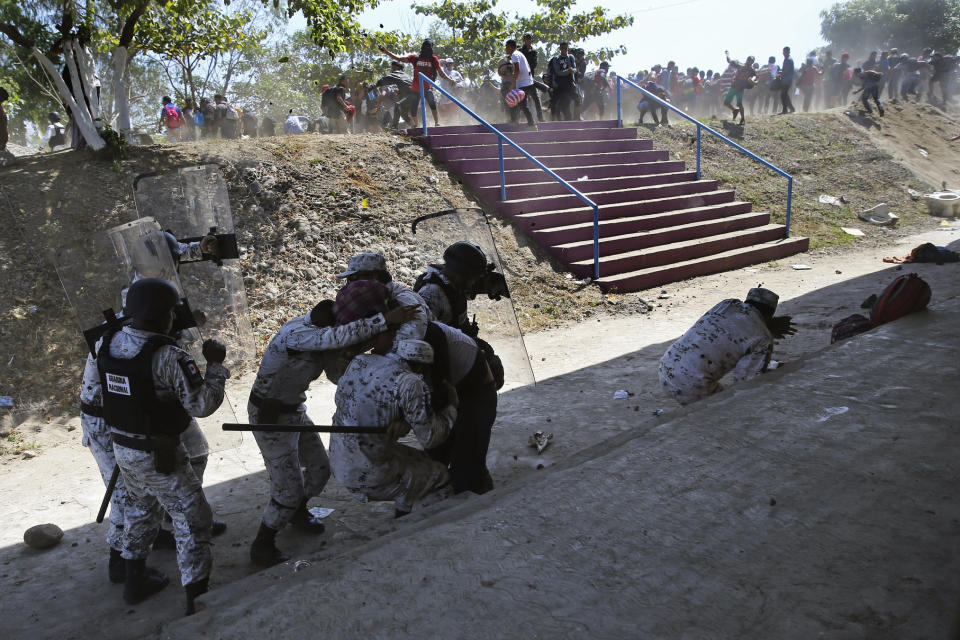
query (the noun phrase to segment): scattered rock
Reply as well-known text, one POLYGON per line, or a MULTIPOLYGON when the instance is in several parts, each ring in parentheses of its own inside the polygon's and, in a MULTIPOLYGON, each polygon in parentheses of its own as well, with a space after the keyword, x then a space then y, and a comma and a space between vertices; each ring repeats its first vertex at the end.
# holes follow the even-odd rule
POLYGON ((38 453, 35 450, 29 449, 22 452, 22 458, 25 459, 31 459, 37 457, 38 453))
POLYGON ((25 543, 29 546, 36 549, 47 549, 57 545, 62 540, 64 533, 61 528, 56 525, 51 523, 32 526, 24 532, 23 538, 25 543))

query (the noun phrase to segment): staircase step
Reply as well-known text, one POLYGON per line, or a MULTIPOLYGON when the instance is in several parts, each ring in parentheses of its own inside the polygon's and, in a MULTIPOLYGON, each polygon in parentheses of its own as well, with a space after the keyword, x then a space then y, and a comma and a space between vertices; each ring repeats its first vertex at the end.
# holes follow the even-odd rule
MULTIPOLYGON (((647 151, 622 151, 579 155, 540 156, 536 158, 550 169, 561 168, 569 168, 610 164, 646 163, 669 160, 669 153, 664 150, 651 150, 647 151)), ((499 169, 499 158, 495 157, 451 160, 444 161, 451 169, 461 174, 470 172, 487 171, 495 171, 499 169)), ((507 157, 504 161, 504 170, 531 169, 536 167, 531 161, 524 157, 511 158, 507 157)))
MULTIPOLYGON (((522 144, 522 148, 531 155, 539 159, 544 156, 559 156, 566 155, 587 156, 592 154, 616 152, 645 151, 653 150, 652 139, 632 139, 558 142, 538 142, 522 144)), ((497 142, 470 146, 433 148, 433 154, 438 159, 444 161, 479 158, 500 158, 497 142)), ((520 158, 523 154, 505 142, 503 149, 504 158, 520 158)))
MULTIPOLYGON (((658 174, 682 172, 686 169, 683 161, 667 160, 632 164, 602 164, 556 169, 555 173, 565 180, 572 182, 577 181, 589 181, 611 178, 645 177, 658 174)), ((557 183, 538 167, 530 169, 510 170, 505 172, 507 185, 513 185, 537 183, 557 183)), ((461 174, 465 182, 475 188, 499 187, 500 183, 499 170, 492 171, 474 171, 461 174)), ((695 176, 696 172, 688 172, 695 176)))
MULTIPOLYGON (((721 204, 668 211, 655 214, 623 217, 611 220, 601 220, 599 224, 601 238, 605 238, 646 231, 671 227, 701 221, 717 219, 750 212, 752 206, 749 202, 735 201, 721 204)), ((592 221, 556 227, 539 229, 533 227, 525 229, 537 242, 544 246, 551 246, 580 241, 593 240, 593 225, 592 221)))
MULTIPOLYGON (((522 145, 527 143, 584 141, 637 139, 636 128, 614 128, 612 129, 564 129, 549 131, 527 131, 505 132, 511 140, 522 145)), ((427 139, 427 144, 432 148, 455 147, 488 144, 496 145, 498 136, 490 132, 482 133, 466 133, 437 135, 431 132, 427 139)))
POLYGON ((789 256, 806 251, 809 247, 809 238, 794 236, 784 239, 760 243, 672 264, 652 267, 600 278, 596 283, 604 290, 614 292, 627 292, 638 291, 689 278, 721 272, 789 256))
MULTIPOLYGON (((617 204, 641 202, 649 200, 686 195, 717 191, 718 182, 714 180, 695 180, 691 181, 594 192, 586 196, 596 204, 604 207, 617 204)), ((513 199, 510 188, 508 191, 508 200, 495 202, 501 213, 512 215, 549 211, 563 210, 582 206, 583 202, 580 198, 564 189, 565 193, 540 197, 513 199)), ((578 183, 573 183, 574 188, 578 188, 578 183)), ((554 183, 561 187, 560 183, 554 183)))
MULTIPOLYGON (((622 189, 696 181, 696 171, 680 171, 660 174, 621 176, 588 180, 579 180, 570 184, 585 194, 622 189)), ((510 184, 507 189, 507 199, 535 198, 570 193, 563 185, 553 180, 523 184, 510 184)), ((480 195, 492 202, 499 202, 500 193, 499 180, 496 185, 478 188, 480 195)), ((549 178, 544 173, 543 178, 549 178)))
MULTIPOLYGON (((735 196, 732 190, 724 189, 701 193, 654 198, 638 201, 609 204, 599 207, 599 217, 601 221, 608 221, 619 218, 640 216, 682 209, 687 209, 732 202, 735 196)), ((584 206, 512 215, 513 220, 524 229, 530 230, 572 225, 579 223, 592 223, 594 215, 592 207, 584 206)))
MULTIPOLYGON (((473 125, 451 125, 435 127, 436 126, 428 126, 428 136, 439 135, 464 134, 477 133, 490 133, 488 128, 482 125, 477 124, 473 125)), ((494 128, 504 133, 529 130, 525 124, 513 123, 502 123, 500 124, 493 124, 494 128)), ((422 127, 415 127, 404 130, 405 134, 415 137, 422 137, 423 133, 422 127)))
MULTIPOLYGON (((601 237, 598 243, 600 256, 606 256, 693 239, 722 234, 769 224, 770 216, 768 212, 750 212, 716 219, 700 221, 669 227, 611 237, 601 237)), ((567 243, 548 247, 548 251, 559 260, 566 264, 584 260, 590 261, 592 272, 593 243, 592 239, 567 243)))
MULTIPOLYGON (((785 232, 784 225, 768 224, 762 226, 728 232, 701 238, 691 239, 600 257, 600 276, 603 277, 686 261, 760 243, 782 239, 785 232)), ((571 272, 582 277, 593 276, 593 259, 574 262, 569 265, 571 272)))
POLYGON ((584 120, 578 121, 574 120, 572 121, 559 121, 543 122, 539 123, 538 128, 543 131, 550 130, 575 129, 596 128, 617 128, 617 120, 584 120))

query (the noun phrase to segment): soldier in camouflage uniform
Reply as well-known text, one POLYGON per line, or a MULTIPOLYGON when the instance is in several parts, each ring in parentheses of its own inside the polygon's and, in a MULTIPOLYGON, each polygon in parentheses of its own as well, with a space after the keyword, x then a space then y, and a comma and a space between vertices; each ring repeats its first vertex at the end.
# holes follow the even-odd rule
MULTIPOLYGON (((81 418, 82 444, 90 449, 106 487, 116 465, 109 428, 104 424, 100 381, 95 358, 89 354, 85 364, 81 388, 81 418)), ((124 520, 125 489, 122 477, 118 477, 110 503, 110 523, 106 539, 110 549, 108 568, 108 579, 115 584, 124 582, 124 565, 120 550, 120 544, 124 520)), ((202 481, 209 451, 207 441, 195 420, 181 438, 190 458, 190 462, 195 474, 202 481)), ((171 233, 164 233, 175 262, 202 260, 204 253, 216 254, 216 236, 208 236, 199 241, 181 244, 171 233)), ((171 533, 162 527, 154 543, 155 548, 175 548, 175 542, 171 533)), ((226 523, 214 520, 213 535, 221 535, 226 529, 226 523)), ((126 289, 121 296, 126 297, 126 289)))
POLYGON ((422 339, 425 333, 427 324, 432 318, 428 307, 422 298, 415 292, 399 283, 395 282, 387 269, 384 256, 378 253, 367 252, 356 255, 349 260, 347 271, 336 275, 336 277, 346 279, 348 283, 367 280, 374 280, 382 283, 387 287, 389 298, 394 304, 402 306, 416 306, 417 310, 413 318, 401 326, 396 333, 396 342, 407 339, 422 339))
POLYGON ((671 346, 660 360, 659 373, 661 384, 682 406, 722 391, 721 379, 732 370, 734 382, 749 380, 766 371, 772 354, 775 338, 795 333, 788 316, 774 317, 779 297, 769 289, 755 288, 750 290, 745 300, 727 299, 717 304, 699 319, 696 324, 671 346))
POLYGON ((389 331, 375 338, 374 352, 355 357, 339 381, 336 396, 336 412, 332 422, 337 426, 388 427, 387 434, 332 434, 330 444, 331 467, 338 481, 363 500, 393 500, 397 517, 410 512, 416 506, 426 506, 449 497, 454 491, 446 465, 433 460, 423 451, 398 443, 397 439, 412 430, 424 448, 435 448, 447 438, 457 415, 457 394, 451 386, 446 389, 449 404, 437 413, 432 409, 429 388, 421 375, 433 361, 433 351, 428 343, 417 340, 399 341, 395 352, 390 352, 394 336, 389 331))
POLYGON ((111 431, 115 457, 126 487, 125 526, 120 543, 125 565, 124 601, 134 605, 165 587, 168 578, 145 564, 164 509, 172 518, 178 553, 178 563, 187 598, 186 614, 195 612, 194 598, 207 591, 212 559, 210 547, 212 512, 179 437, 191 424, 191 418, 212 415, 224 400, 224 382, 230 372, 222 365, 226 352, 222 344, 208 339, 202 347, 208 365, 205 379, 191 356, 175 346, 169 335, 179 294, 169 282, 146 277, 130 286, 125 305, 125 315, 133 320, 129 326, 106 332, 97 350, 97 364, 101 379, 104 419, 111 431))
MULTIPOLYGON (((308 386, 325 372, 331 381, 336 382, 353 354, 351 347, 359 347, 391 325, 398 325, 413 318, 417 307, 387 309, 387 288, 377 281, 361 281, 349 284, 339 292, 336 303, 328 300, 320 302, 309 314, 287 321, 271 341, 264 355, 250 395, 248 409, 250 424, 272 424, 312 425, 304 404, 308 386), (342 324, 333 326, 338 317, 346 321, 342 324)), ((275 546, 275 535, 289 523, 313 533, 323 533, 324 525, 307 511, 308 499, 321 493, 330 475, 328 456, 317 432, 288 433, 253 430, 253 434, 262 453, 271 485, 271 498, 265 510, 258 534, 250 549, 251 561, 262 566, 270 566, 289 559, 275 546)))

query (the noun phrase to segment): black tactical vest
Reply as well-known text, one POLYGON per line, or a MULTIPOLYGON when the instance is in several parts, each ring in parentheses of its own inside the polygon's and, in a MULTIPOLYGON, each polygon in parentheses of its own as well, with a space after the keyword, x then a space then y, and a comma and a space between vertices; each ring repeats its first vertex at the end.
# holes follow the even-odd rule
POLYGON ((452 315, 450 326, 454 326, 459 329, 464 330, 464 328, 456 325, 459 320, 465 316, 467 309, 467 298, 458 288, 447 282, 436 272, 429 272, 418 276, 414 289, 417 293, 426 285, 431 284, 439 286, 443 291, 451 305, 452 315))
POLYGON ((177 398, 161 399, 156 397, 152 368, 153 356, 158 348, 165 345, 176 345, 171 337, 157 335, 150 337, 135 357, 130 359, 122 359, 111 356, 109 346, 117 330, 105 333, 97 359, 97 364, 101 382, 104 420, 109 427, 130 433, 146 435, 180 435, 190 424, 191 418, 177 398))

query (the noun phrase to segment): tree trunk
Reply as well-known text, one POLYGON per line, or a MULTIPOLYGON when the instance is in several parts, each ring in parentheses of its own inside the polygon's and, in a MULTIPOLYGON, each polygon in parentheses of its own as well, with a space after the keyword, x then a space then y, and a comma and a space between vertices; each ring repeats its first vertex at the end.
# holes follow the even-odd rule
MULTIPOLYGON (((95 126, 89 110, 83 102, 78 103, 54 65, 38 48, 34 47, 30 51, 54 81, 61 96, 69 107, 72 114, 84 139, 92 149, 99 150, 105 147, 105 142, 101 137, 95 126)), ((64 56, 67 61, 71 74, 71 80, 75 87, 80 87, 79 79, 73 59, 69 53, 69 49, 65 48, 64 56)), ((77 93, 82 97, 82 88, 77 88, 77 93)))
POLYGON ((75 57, 79 73, 81 77, 83 90, 89 105, 90 114, 98 131, 103 127, 100 98, 97 88, 99 81, 95 80, 97 76, 93 61, 88 49, 80 45, 78 40, 74 39, 69 42, 73 45, 65 50, 65 57, 72 53, 75 57))
POLYGON ((126 71, 128 58, 128 52, 126 47, 120 46, 114 51, 113 58, 114 78, 113 76, 114 108, 117 115, 116 124, 116 129, 130 141, 131 128, 128 94, 126 71))

